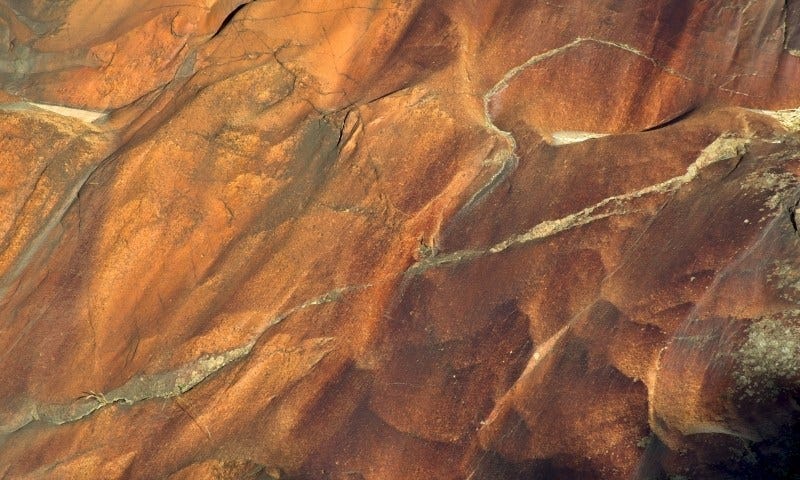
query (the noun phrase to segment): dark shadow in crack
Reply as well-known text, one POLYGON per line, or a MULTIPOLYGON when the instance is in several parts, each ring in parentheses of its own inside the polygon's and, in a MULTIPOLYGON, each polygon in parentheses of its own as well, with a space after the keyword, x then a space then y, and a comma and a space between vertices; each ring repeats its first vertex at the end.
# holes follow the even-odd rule
POLYGON ((220 25, 211 37, 212 39, 218 36, 232 21, 235 16, 245 7, 251 3, 249 0, 233 9, 224 19, 220 25))
POLYGON ((665 128, 676 124, 692 116, 698 109, 698 105, 690 105, 688 108, 675 116, 655 125, 642 130, 642 132, 647 132, 665 128))

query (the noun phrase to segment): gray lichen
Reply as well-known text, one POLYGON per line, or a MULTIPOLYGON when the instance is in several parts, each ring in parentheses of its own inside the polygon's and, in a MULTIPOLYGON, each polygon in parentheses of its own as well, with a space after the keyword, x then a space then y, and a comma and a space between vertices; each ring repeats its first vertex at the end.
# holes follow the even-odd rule
POLYGON ((795 310, 776 316, 765 317, 755 322, 749 327, 746 340, 737 354, 738 368, 735 377, 736 384, 742 396, 757 399, 769 399, 777 395, 784 386, 800 381, 800 311, 795 310))
POLYGON ((797 303, 800 299, 800 273, 796 267, 789 263, 781 261, 777 261, 773 263, 772 268, 767 276, 767 282, 773 286, 780 297, 788 301, 797 303))

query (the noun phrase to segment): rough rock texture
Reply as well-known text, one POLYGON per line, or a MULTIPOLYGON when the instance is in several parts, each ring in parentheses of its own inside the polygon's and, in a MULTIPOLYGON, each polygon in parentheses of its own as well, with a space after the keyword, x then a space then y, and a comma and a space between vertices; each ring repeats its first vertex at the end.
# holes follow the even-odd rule
POLYGON ((162 0, 1 0, 0 10, 0 478, 260 478, 355 479, 672 478, 792 478, 800 467, 800 239, 797 234, 800 162, 800 60, 800 0, 374 1, 162 0))

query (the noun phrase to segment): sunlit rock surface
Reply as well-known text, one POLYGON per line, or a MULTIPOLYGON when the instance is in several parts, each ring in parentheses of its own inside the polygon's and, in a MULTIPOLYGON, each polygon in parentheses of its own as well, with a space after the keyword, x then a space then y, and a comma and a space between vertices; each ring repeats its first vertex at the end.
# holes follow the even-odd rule
POLYGON ((798 235, 800 146, 800 1, 706 1, 439 1, 1 0, 0 16, 0 478, 301 478, 305 479, 794 478, 800 467, 800 239, 798 235))

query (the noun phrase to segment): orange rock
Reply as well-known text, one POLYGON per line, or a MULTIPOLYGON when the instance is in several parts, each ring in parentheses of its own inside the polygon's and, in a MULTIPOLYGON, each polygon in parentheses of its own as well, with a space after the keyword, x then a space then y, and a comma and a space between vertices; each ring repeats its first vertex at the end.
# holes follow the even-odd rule
POLYGON ((0 476, 4 478, 326 478, 334 479, 451 478, 789 478, 797 470, 800 379, 800 271, 796 215, 800 166, 800 69, 797 2, 524 2, 364 2, 197 0, 182 3, 76 0, 61 6, 14 0, 0 6, 0 476))

